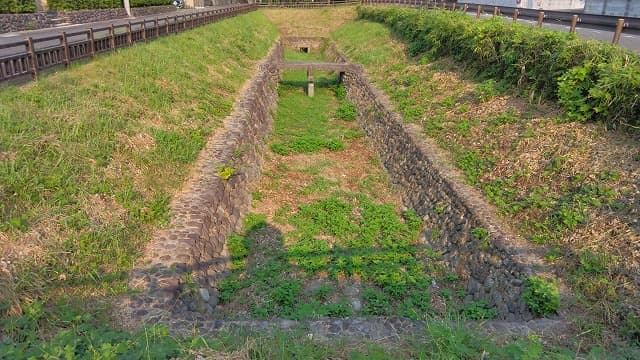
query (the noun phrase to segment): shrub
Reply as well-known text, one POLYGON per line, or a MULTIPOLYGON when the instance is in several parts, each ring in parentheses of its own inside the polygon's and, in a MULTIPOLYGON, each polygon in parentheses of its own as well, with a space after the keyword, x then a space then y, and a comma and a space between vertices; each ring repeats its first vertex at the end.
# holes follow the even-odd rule
POLYGON ((574 34, 566 33, 506 22, 501 19, 471 19, 461 12, 441 11, 420 11, 398 8, 378 8, 360 7, 358 13, 360 18, 383 23, 387 25, 407 42, 409 55, 414 56, 424 52, 431 58, 449 56, 485 77, 511 85, 534 96, 558 101, 564 108, 569 119, 602 121, 615 126, 620 124, 640 126, 640 59, 631 52, 614 45, 580 39, 574 34))
POLYGON ((34 12, 36 9, 34 0, 0 0, 0 13, 27 13, 34 12))
MULTIPOLYGON (((93 9, 122 8, 123 4, 121 0, 48 0, 49 8, 53 10, 70 10, 93 9)), ((153 6, 168 5, 172 4, 172 0, 131 0, 130 3, 131 7, 138 7, 153 6)), ((29 0, 31 1, 33 4, 33 0, 29 0)))
POLYGON ((553 314, 558 310, 560 303, 559 291, 555 283, 546 280, 537 276, 530 276, 527 280, 523 294, 525 302, 531 312, 537 315, 548 316, 553 314))

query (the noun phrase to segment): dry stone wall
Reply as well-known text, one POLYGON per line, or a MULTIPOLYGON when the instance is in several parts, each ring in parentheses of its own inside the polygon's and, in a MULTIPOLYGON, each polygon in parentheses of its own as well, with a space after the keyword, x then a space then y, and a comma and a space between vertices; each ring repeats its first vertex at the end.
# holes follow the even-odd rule
POLYGON ((225 129, 220 131, 209 141, 199 157, 195 170, 183 191, 171 202, 172 219, 168 229, 158 232, 148 246, 131 275, 130 286, 141 291, 140 295, 131 299, 125 307, 136 321, 164 318, 181 313, 183 317, 191 314, 211 312, 217 303, 216 283, 224 274, 230 261, 225 242, 228 233, 241 229, 241 221, 248 210, 251 202, 251 195, 248 190, 250 183, 259 177, 265 140, 272 127, 273 119, 271 113, 277 103, 277 83, 279 76, 277 65, 277 50, 274 46, 269 57, 258 66, 257 73, 242 93, 231 116, 225 120, 225 129), (226 180, 218 173, 221 168, 232 169, 232 175, 226 180))
POLYGON ((532 318, 522 297, 525 279, 543 267, 540 254, 523 240, 503 231, 503 226, 476 190, 463 184, 457 173, 446 165, 435 146, 429 144, 422 137, 419 130, 403 122, 400 116, 392 111, 386 96, 368 81, 362 69, 356 71, 347 73, 344 78, 348 99, 356 105, 359 124, 378 153, 385 168, 402 194, 405 206, 415 209, 426 221, 420 238, 442 254, 442 261, 466 283, 467 296, 464 302, 485 301, 497 308, 500 318, 510 320, 528 320, 532 318))

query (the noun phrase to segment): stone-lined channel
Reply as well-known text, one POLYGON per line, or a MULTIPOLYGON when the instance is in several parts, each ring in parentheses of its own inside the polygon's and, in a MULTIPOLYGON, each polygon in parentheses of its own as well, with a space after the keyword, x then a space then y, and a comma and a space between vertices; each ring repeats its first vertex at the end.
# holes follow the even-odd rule
MULTIPOLYGON (((325 335, 351 332, 365 336, 384 336, 420 325, 407 319, 421 319, 431 314, 461 311, 472 317, 481 313, 510 321, 532 319, 521 294, 526 277, 544 270, 538 253, 521 240, 504 231, 477 192, 461 183, 431 145, 427 144, 392 111, 385 96, 368 81, 361 68, 355 67, 342 76, 346 91, 328 88, 316 80, 316 94, 329 98, 306 105, 300 95, 305 79, 285 78, 278 118, 287 120, 277 126, 267 151, 266 142, 272 128, 281 72, 277 67, 284 53, 280 42, 257 70, 257 74, 241 96, 223 131, 210 140, 186 189, 172 204, 174 215, 169 229, 159 232, 134 271, 131 284, 142 292, 125 304, 134 321, 165 320, 189 329, 197 319, 203 332, 235 325, 263 328, 274 321, 250 320, 245 317, 304 319, 336 316, 336 320, 306 320, 307 326, 325 335), (307 105, 317 107, 308 114, 325 114, 324 127, 309 128, 313 121, 291 121, 302 116, 294 111, 307 105), (357 125, 331 117, 347 99, 356 106, 344 111, 357 113, 357 125), (394 319, 341 319, 353 315, 402 316, 394 319), (363 323, 371 327, 371 332, 362 330, 363 323), (260 178, 264 158, 267 164, 260 178)), ((337 50, 330 46, 325 56, 347 62, 337 50)), ((275 321, 283 329, 294 323, 275 321)))

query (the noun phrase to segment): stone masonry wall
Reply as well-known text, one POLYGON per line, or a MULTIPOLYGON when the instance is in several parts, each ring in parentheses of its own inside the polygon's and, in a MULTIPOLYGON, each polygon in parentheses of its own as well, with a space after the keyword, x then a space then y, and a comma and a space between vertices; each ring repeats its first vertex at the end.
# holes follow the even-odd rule
POLYGON ((443 262, 465 282, 467 293, 466 302, 483 300, 496 307, 501 319, 514 320, 530 320, 531 316, 523 300, 522 293, 525 279, 543 267, 542 257, 523 240, 503 231, 505 227, 496 217, 476 190, 463 184, 458 174, 443 161, 438 149, 424 140, 418 130, 403 122, 400 116, 392 111, 386 96, 367 80, 362 69, 353 72, 348 72, 344 78, 348 99, 356 105, 359 124, 378 153, 393 183, 398 186, 406 206, 414 209, 426 220, 420 239, 442 254, 443 262), (488 238, 478 235, 484 231, 475 229, 487 229, 488 238))
MULTIPOLYGON (((55 25, 54 19, 62 18, 67 22, 74 24, 109 20, 122 18, 126 18, 127 14, 124 8, 119 8, 115 9, 106 9, 84 10, 61 12, 42 12, 26 14, 0 14, 0 33, 40 29, 54 27, 55 25)), ((142 16, 165 13, 175 12, 176 8, 171 4, 166 6, 156 6, 133 8, 132 12, 134 16, 142 16)))
POLYGON ((130 285, 142 293, 123 306, 137 320, 161 319, 180 312, 185 316, 199 312, 211 312, 217 303, 216 285, 226 270, 230 261, 225 242, 228 233, 241 230, 241 220, 248 211, 251 201, 248 185, 260 176, 265 138, 271 131, 273 120, 271 113, 277 103, 277 83, 279 76, 277 65, 277 48, 273 47, 269 57, 258 66, 257 73, 237 101, 232 115, 226 119, 224 130, 220 131, 209 141, 199 157, 195 170, 185 188, 173 201, 171 205, 173 216, 168 228, 157 233, 152 240, 131 275, 130 285), (233 175, 226 180, 218 176, 218 169, 223 166, 235 169, 233 175))

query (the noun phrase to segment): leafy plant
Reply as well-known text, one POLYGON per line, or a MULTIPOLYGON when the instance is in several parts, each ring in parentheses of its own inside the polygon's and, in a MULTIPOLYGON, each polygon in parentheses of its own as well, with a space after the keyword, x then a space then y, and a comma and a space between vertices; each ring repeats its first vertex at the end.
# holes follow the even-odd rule
POLYGON ((487 229, 482 227, 472 228, 471 233, 475 239, 479 242, 481 248, 486 248, 488 247, 490 242, 489 233, 487 229))
POLYGON ((365 302, 363 309, 363 313, 369 315, 386 315, 389 313, 391 302, 389 296, 373 288, 369 288, 364 291, 362 295, 365 302))
POLYGON ((560 303, 560 297, 558 288, 554 281, 549 281, 537 276, 530 276, 526 282, 523 294, 525 302, 531 312, 538 315, 547 316, 554 314, 559 309, 560 303))
POLYGON ((217 168, 217 172, 218 176, 224 180, 228 180, 230 178, 235 174, 237 170, 234 168, 226 166, 221 166, 217 168))
POLYGON ((462 316, 468 319, 475 320, 491 319, 497 317, 497 309, 489 306, 488 302, 484 301, 475 301, 467 304, 460 308, 460 312, 462 316))
POLYGON ((336 111, 335 115, 336 117, 345 121, 355 121, 356 119, 356 108, 354 104, 346 101, 342 101, 340 105, 336 111))

